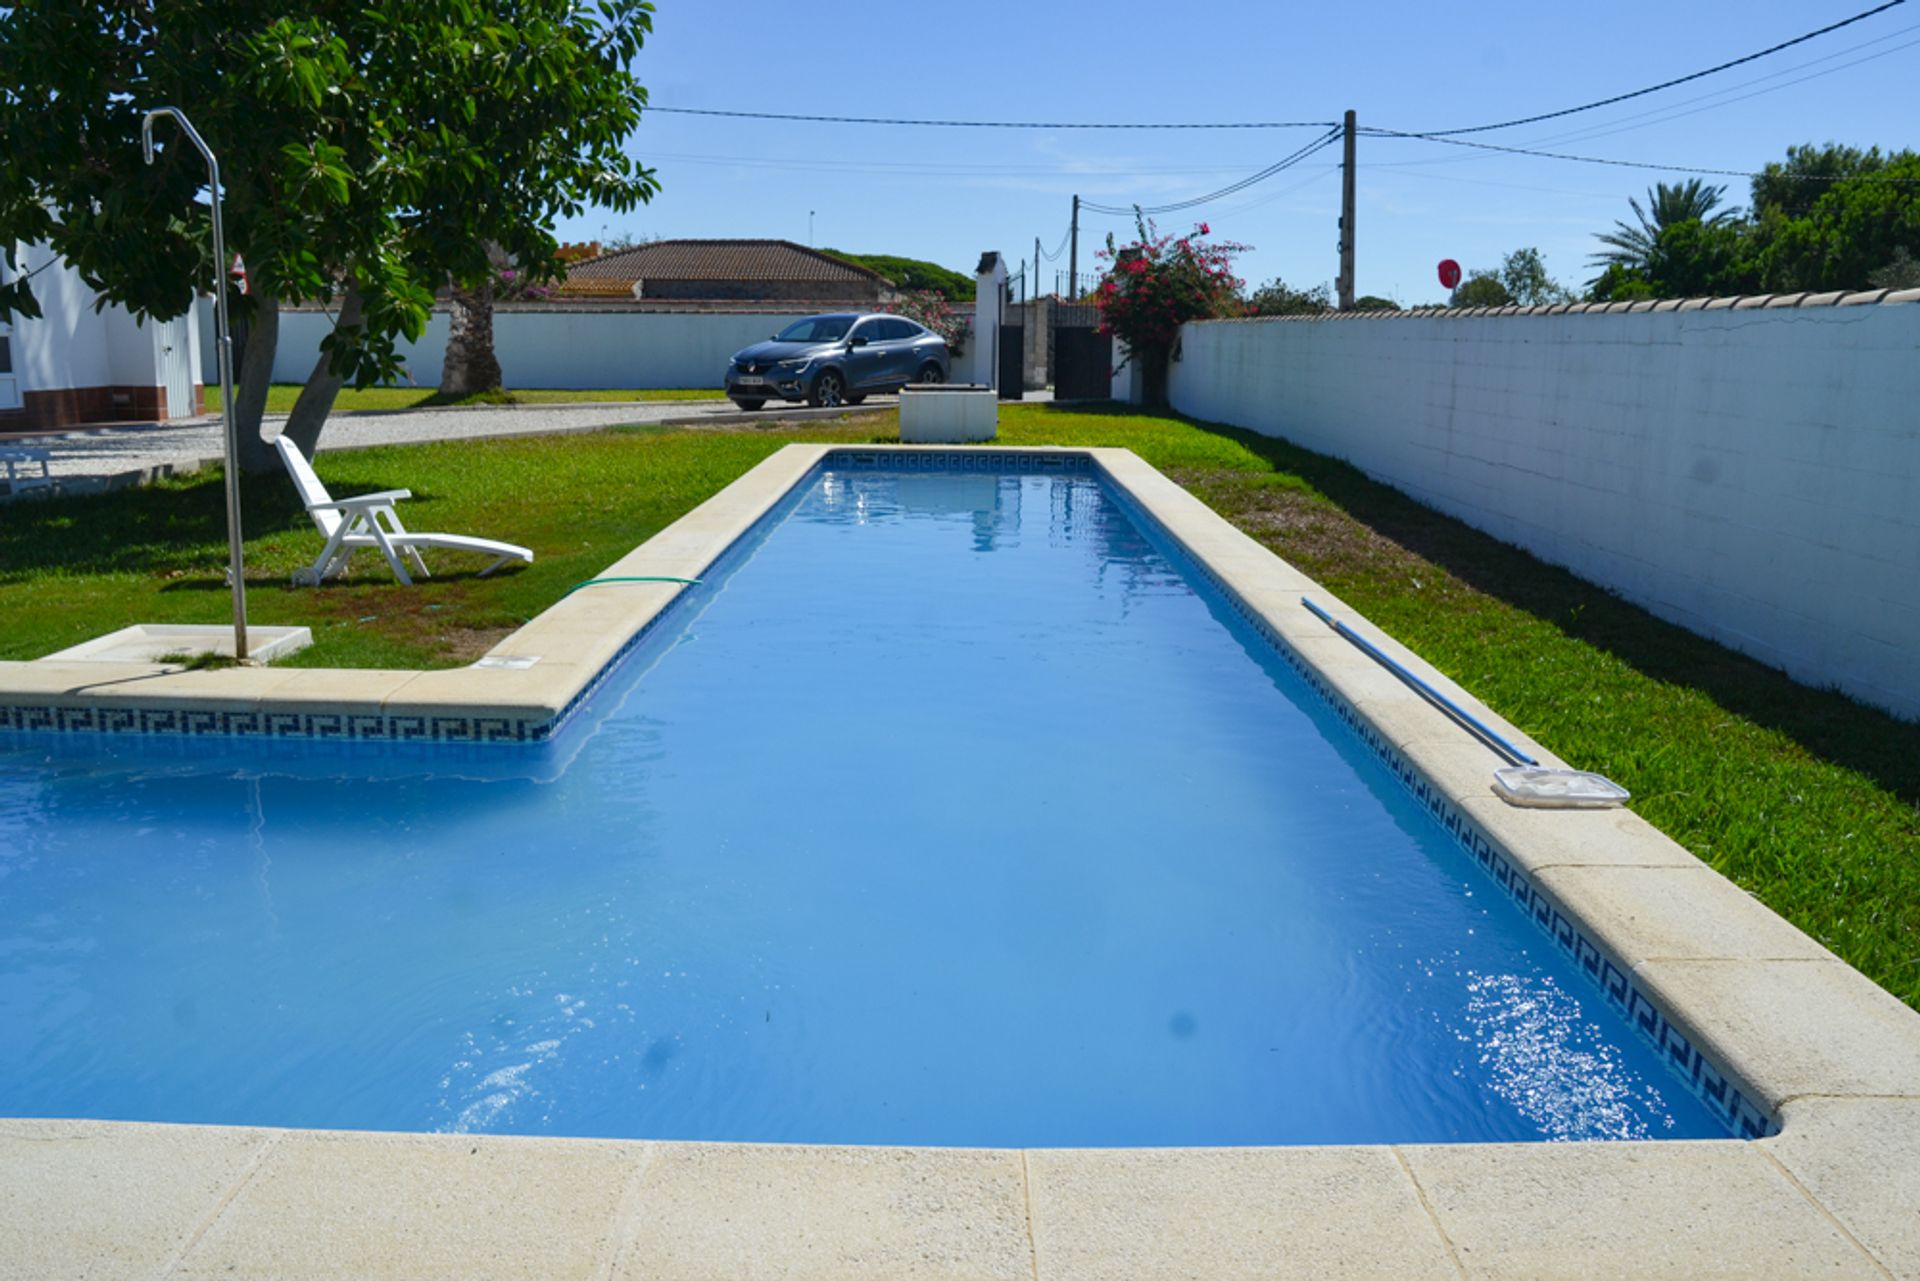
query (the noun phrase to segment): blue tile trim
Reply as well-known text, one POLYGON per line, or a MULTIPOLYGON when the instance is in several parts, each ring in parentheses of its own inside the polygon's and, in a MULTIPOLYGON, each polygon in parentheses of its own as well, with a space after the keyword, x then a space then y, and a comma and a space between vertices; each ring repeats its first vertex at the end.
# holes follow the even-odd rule
POLYGON ((1322 674, 1216 573, 1186 550, 1179 540, 1126 490, 1102 476, 1110 496, 1142 530, 1152 534, 1178 570, 1191 580, 1205 582, 1298 674, 1423 810, 1446 832, 1548 937, 1570 956, 1610 1003, 1738 1138, 1755 1139, 1779 1132, 1777 1122, 1730 1072, 1689 1039, 1642 986, 1529 878, 1509 852, 1483 829, 1328 682, 1322 674))

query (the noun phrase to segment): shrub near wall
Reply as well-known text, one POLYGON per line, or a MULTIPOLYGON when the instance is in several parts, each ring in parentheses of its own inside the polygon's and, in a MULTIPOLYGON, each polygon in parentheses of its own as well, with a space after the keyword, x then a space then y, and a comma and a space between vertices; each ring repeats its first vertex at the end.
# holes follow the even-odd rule
POLYGON ((1913 513, 1920 486, 1920 311, 1920 294, 1851 296, 1848 305, 1797 306, 1794 299, 1623 313, 1438 314, 1190 323, 1169 380, 1172 406, 1190 415, 1274 435, 1344 459, 1422 501, 1815 686, 1832 686, 1908 718, 1920 718, 1920 528, 1913 513))

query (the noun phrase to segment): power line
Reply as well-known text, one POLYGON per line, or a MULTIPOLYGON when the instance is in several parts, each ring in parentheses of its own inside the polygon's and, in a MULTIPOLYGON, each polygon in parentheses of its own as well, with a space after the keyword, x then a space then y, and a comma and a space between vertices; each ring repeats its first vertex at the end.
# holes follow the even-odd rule
POLYGON ((1818 71, 1809 70, 1920 30, 1920 24, 1913 24, 1815 58, 1718 89, 1593 124, 1581 125, 1550 135, 1528 139, 1524 145, 1542 146, 1580 141, 1649 126, 1737 102, 1837 72, 1909 47, 1912 42, 1818 71), (1767 84, 1801 72, 1810 73, 1779 84, 1767 84), (1736 97, 1727 96, 1755 86, 1767 86, 1736 97), (1690 112, 1675 109, 1693 107, 1690 112))
MULTIPOLYGON (((1575 131, 1547 141, 1586 141, 1663 123, 1727 106, 1795 86, 1810 80, 1838 73, 1858 65, 1897 53, 1920 44, 1919 38, 1830 67, 1775 84, 1770 85, 1731 97, 1721 96, 1737 89, 1801 69, 1796 68, 1738 86, 1733 86, 1726 90, 1673 104, 1668 107, 1575 131), (1718 96, 1720 100, 1682 110, 1671 109, 1718 96), (1641 115, 1653 115, 1659 118, 1649 120, 1641 119, 1641 115), (1624 123, 1638 119, 1641 123, 1624 123)), ((1893 34, 1904 34, 1920 28, 1910 28, 1893 34)))
POLYGON ((1559 118, 1634 99, 1719 73, 1766 57, 1857 23, 1903 4, 1907 0, 1886 0, 1886 2, 1850 17, 1750 54, 1698 71, 1643 88, 1573 107, 1499 122, 1426 133, 1423 137, 1442 138, 1501 129, 1559 118))
POLYGON ((819 115, 660 106, 648 106, 648 112, 697 116, 817 123, 946 128, 1041 130, 1267 130, 1329 127, 1333 122, 1321 121, 1151 122, 1068 122, 898 118, 819 115))
POLYGON ((1809 175, 1669 164, 1587 156, 1486 143, 1437 134, 1364 127, 1361 132, 1378 137, 1414 139, 1493 152, 1619 167, 1718 176, 1823 182, 1855 182, 1897 184, 1920 184, 1920 178, 1891 177, 1872 174, 1837 175, 1809 175))
POLYGON ((1266 180, 1289 168, 1329 145, 1340 137, 1341 129, 1335 125, 1324 135, 1271 165, 1233 184, 1205 195, 1154 207, 1118 207, 1082 200, 1082 208, 1100 213, 1121 215, 1135 213, 1145 216, 1175 212, 1203 205, 1233 194, 1266 180))
POLYGON ((1057 261, 1066 248, 1072 233, 1071 225, 1063 234, 1062 239, 1053 251, 1049 252, 1042 250, 1042 257, 1049 261, 1057 261))

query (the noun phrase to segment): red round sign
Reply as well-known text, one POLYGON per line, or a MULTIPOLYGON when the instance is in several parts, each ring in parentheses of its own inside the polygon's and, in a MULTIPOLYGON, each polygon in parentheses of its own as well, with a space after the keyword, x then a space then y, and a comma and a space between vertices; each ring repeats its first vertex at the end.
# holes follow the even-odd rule
POLYGON ((1439 280, 1443 287, 1451 290, 1459 284, 1462 274, 1461 268, 1457 261, 1450 259, 1443 259, 1438 265, 1438 272, 1439 280))

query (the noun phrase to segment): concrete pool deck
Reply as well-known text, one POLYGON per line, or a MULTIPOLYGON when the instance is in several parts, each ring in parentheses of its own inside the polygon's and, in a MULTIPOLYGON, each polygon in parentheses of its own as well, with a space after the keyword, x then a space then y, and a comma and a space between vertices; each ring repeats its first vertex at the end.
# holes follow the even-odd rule
MULTIPOLYGON (((1722 1141, 1097 1151, 852 1148, 284 1131, 83 1121, 0 1120, 0 1277, 99 1276, 689 1278, 794 1277, 1920 1277, 1920 1017, 1629 811, 1537 811, 1511 808, 1489 790, 1497 758, 1300 606, 1314 599, 1548 765, 1561 761, 1126 450, 994 450, 1034 461, 1086 459, 1160 526, 1301 669, 1369 747, 1598 984, 1597 989, 1731 1117, 1766 1137, 1722 1141)), ((195 672, 143 664, 0 663, 0 726, 518 740, 542 737, 682 589, 674 584, 629 584, 574 593, 494 649, 491 658, 538 658, 531 667, 389 672, 246 669, 195 672)), ((830 453, 882 457, 911 447, 789 446, 603 572, 696 577, 830 453)))

